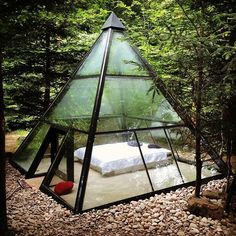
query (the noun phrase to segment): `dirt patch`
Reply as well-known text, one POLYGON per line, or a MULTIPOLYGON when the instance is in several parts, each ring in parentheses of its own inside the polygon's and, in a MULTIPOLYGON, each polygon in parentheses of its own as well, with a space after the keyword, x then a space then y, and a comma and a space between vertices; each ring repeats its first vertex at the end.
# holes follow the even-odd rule
POLYGON ((12 133, 8 133, 5 135, 6 141, 6 143, 5 148, 7 153, 15 153, 16 149, 17 149, 21 142, 20 140, 22 136, 18 134, 12 133))

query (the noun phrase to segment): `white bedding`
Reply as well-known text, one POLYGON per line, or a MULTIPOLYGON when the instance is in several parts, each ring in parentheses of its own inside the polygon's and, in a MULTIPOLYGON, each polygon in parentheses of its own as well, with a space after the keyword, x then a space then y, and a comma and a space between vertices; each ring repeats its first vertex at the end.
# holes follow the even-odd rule
MULTIPOLYGON (((126 141, 122 143, 107 144, 101 145, 97 145, 93 147, 91 162, 91 167, 99 172, 103 175, 112 175, 143 169, 144 167, 142 159, 138 147, 129 146, 126 141)), ((148 143, 143 143, 141 148, 146 164, 149 168, 157 166, 160 162, 164 161, 164 162, 169 160, 168 155, 171 153, 170 150, 163 148, 148 148, 148 143)), ((82 161, 84 157, 86 147, 78 148, 74 153, 75 159, 82 161)))

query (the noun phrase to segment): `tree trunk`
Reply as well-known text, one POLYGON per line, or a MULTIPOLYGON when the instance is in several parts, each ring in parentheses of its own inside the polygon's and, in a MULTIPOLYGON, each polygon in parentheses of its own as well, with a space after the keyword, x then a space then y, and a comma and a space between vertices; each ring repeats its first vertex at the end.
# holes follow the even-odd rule
POLYGON ((51 77, 50 68, 51 64, 50 51, 50 34, 49 29, 50 28, 46 27, 46 31, 45 40, 46 46, 45 63, 45 85, 44 102, 44 110, 47 110, 48 106, 49 108, 50 100, 50 94, 51 80, 50 75, 51 77))
MULTIPOLYGON (((232 141, 232 145, 231 154, 234 156, 236 156, 236 97, 235 95, 231 97, 231 116, 232 124, 231 122, 232 126, 232 137, 231 135, 232 141)), ((233 82, 235 82, 234 85, 235 90, 236 88, 236 81, 233 82)))
MULTIPOLYGON (((232 156, 236 156, 236 97, 235 92, 231 97, 229 103, 229 112, 231 120, 230 125, 231 123, 231 139, 232 147, 231 152, 232 156)), ((235 91, 236 89, 236 57, 235 55, 231 62, 232 64, 232 76, 234 79, 232 82, 233 91, 235 91)), ((232 47, 235 45, 236 39, 236 30, 235 27, 233 31, 232 29, 230 40, 229 43, 232 47)))
POLYGON ((195 148, 196 154, 195 152, 196 166, 196 178, 195 193, 195 197, 200 197, 201 183, 201 172, 202 168, 201 153, 201 117, 202 99, 201 94, 202 90, 203 76, 203 56, 200 48, 198 67, 198 77, 196 82, 195 93, 196 91, 195 98, 196 113, 195 134, 196 144, 195 148))
POLYGON ((0 235, 1 235, 5 236, 7 232, 7 226, 6 207, 6 199, 5 180, 5 127, 4 110, 3 91, 3 83, 2 64, 3 59, 2 50, 0 46, 0 235))
MULTIPOLYGON (((230 97, 227 102, 226 107, 223 111, 224 117, 223 123, 224 131, 224 138, 227 142, 227 156, 228 156, 227 160, 229 168, 229 175, 232 167, 235 172, 236 168, 236 96, 234 92, 230 97)), ((236 91, 236 57, 234 54, 234 56, 228 64, 227 64, 225 72, 229 77, 232 80, 230 80, 226 82, 231 83, 232 89, 232 91, 236 91)), ((236 29, 235 29, 233 30, 232 30, 229 42, 230 46, 234 45, 236 41, 236 29)))

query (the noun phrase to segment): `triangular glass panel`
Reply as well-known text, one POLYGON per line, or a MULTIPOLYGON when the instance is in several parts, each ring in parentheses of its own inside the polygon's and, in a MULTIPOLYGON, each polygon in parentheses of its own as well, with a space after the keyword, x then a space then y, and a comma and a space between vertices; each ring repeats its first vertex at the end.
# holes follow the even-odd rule
POLYGON ((107 40, 108 33, 105 31, 104 31, 97 40, 96 42, 82 64, 79 69, 76 73, 76 78, 83 76, 90 76, 99 75, 101 70, 102 63, 104 55, 105 48, 107 40))
POLYGON ((117 75, 117 76, 121 75, 146 76, 150 76, 150 72, 142 59, 139 55, 130 44, 123 32, 114 32, 113 35, 110 52, 109 57, 107 72, 108 75, 117 75))
POLYGON ((18 149, 15 155, 13 156, 12 161, 21 168, 22 172, 28 172, 32 164, 35 159, 38 152, 49 131, 50 127, 48 124, 38 123, 36 126, 27 137, 18 149))

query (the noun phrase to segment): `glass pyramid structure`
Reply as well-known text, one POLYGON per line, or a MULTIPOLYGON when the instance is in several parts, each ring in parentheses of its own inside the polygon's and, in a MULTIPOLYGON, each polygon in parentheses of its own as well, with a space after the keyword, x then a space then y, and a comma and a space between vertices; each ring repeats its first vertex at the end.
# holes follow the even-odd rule
MULTIPOLYGON (((189 140, 191 135, 180 118, 161 91, 149 89, 154 87, 157 79, 153 70, 129 41, 125 33, 125 28, 115 14, 112 12, 102 28, 102 32, 71 78, 58 95, 52 104, 19 148, 11 161, 16 166, 29 178, 41 175, 45 176, 40 189, 52 196, 61 203, 76 212, 80 212, 140 197, 191 182, 194 178, 195 166, 186 164, 194 160, 180 163, 181 158, 178 151, 183 151, 183 147, 191 154, 193 145, 189 140), (54 191, 54 187, 62 181, 69 181, 74 182, 74 188, 69 194, 59 195, 54 191)), ((203 177, 209 177, 217 173, 206 170, 203 177)))

